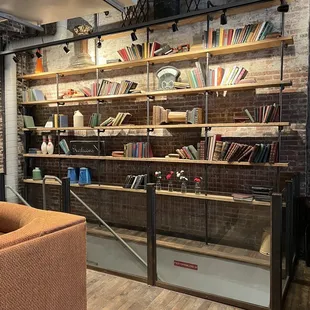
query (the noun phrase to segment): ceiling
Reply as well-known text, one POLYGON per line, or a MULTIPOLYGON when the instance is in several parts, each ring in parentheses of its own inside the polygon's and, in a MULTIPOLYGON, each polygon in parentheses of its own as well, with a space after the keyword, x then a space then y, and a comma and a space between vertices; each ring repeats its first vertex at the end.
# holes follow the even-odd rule
MULTIPOLYGON (((46 24, 76 17, 84 16, 96 13, 98 13, 110 10, 112 7, 102 0, 61 0, 10 0, 0 2, 0 12, 4 12, 25 20, 32 22, 35 24, 46 24)), ((137 0, 117 0, 118 3, 125 7, 137 4, 137 0)))

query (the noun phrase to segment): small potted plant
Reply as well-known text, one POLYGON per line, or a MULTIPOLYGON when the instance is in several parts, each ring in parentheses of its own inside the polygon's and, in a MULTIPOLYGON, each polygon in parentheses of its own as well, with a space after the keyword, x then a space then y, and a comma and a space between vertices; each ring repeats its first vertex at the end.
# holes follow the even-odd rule
POLYGON ((161 189, 161 181, 162 175, 161 171, 157 171, 155 172, 156 182, 156 187, 155 185, 156 191, 162 190, 161 189))
POLYGON ((202 177, 195 177, 194 179, 195 185, 194 190, 196 195, 197 193, 197 195, 201 194, 201 185, 202 177))
POLYGON ((186 178, 184 174, 184 170, 180 170, 182 171, 177 172, 177 178, 180 180, 181 184, 181 193, 186 193, 187 191, 187 184, 188 178, 186 178))
POLYGON ((174 171, 170 171, 166 176, 166 178, 168 181, 168 191, 172 192, 173 190, 173 185, 172 180, 174 173, 174 171))

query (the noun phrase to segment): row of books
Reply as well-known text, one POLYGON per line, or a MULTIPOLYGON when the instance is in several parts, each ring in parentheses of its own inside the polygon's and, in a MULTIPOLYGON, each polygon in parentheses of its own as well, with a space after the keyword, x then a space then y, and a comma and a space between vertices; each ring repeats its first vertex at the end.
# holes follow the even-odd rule
POLYGON ((279 121, 280 109, 279 105, 274 103, 273 105, 267 105, 259 107, 255 107, 254 110, 254 114, 252 115, 249 111, 248 109, 244 109, 244 111, 249 118, 252 123, 257 122, 262 123, 275 122, 279 121))
POLYGON ((124 183, 123 188, 140 189, 144 189, 146 188, 147 180, 147 174, 143 174, 141 175, 127 175, 124 183))
POLYGON ((153 154, 151 146, 146 142, 137 142, 133 143, 128 143, 124 145, 124 157, 129 157, 142 158, 153 157, 153 154))
POLYGON ((198 159, 198 154, 197 149, 192 145, 188 145, 190 146, 183 146, 182 148, 178 149, 176 149, 176 153, 178 154, 181 159, 189 159, 194 160, 198 159))
POLYGON ((195 68, 194 68, 190 70, 186 71, 188 81, 190 88, 199 88, 204 87, 206 86, 205 79, 204 71, 200 62, 198 61, 196 62, 195 63, 195 68))
POLYGON ((212 160, 219 161, 226 161, 231 162, 235 161, 242 162, 247 161, 250 163, 272 163, 278 162, 278 142, 273 142, 270 144, 264 144, 264 143, 252 145, 243 144, 231 142, 216 141, 215 147, 212 160))
POLYGON ((119 112, 116 117, 110 117, 100 124, 100 126, 119 126, 128 122, 132 115, 130 113, 126 112, 119 112))
POLYGON ((30 89, 24 90, 22 92, 22 96, 23 102, 34 101, 41 101, 45 100, 45 97, 42 91, 38 89, 32 89, 28 88, 30 89))
POLYGON ((127 61, 137 60, 145 58, 153 57, 155 56, 155 52, 161 48, 161 44, 155 41, 156 42, 151 42, 149 43, 145 42, 141 44, 133 44, 130 46, 125 47, 117 51, 122 61, 126 62, 127 61))
POLYGON ((242 83, 242 81, 246 76, 248 72, 244 67, 243 67, 234 66, 234 67, 225 69, 221 67, 218 67, 214 69, 209 69, 208 80, 208 86, 234 85, 237 84, 242 83))
POLYGON ((134 91, 136 88, 138 84, 134 82, 127 80, 122 81, 121 83, 117 82, 113 82, 106 80, 102 80, 100 84, 96 83, 92 83, 91 88, 87 87, 82 87, 78 89, 83 93, 85 97, 98 96, 114 95, 121 94, 128 94, 134 91))
POLYGON ((273 31, 273 27, 272 22, 266 21, 258 23, 245 25, 243 28, 229 29, 220 28, 218 29, 211 28, 207 31, 204 32, 204 43, 206 48, 210 48, 226 46, 237 44, 259 41, 263 40, 273 31))
POLYGON ((270 144, 255 144, 254 146, 250 145, 237 143, 233 142, 223 141, 221 135, 217 134, 206 138, 208 147, 205 155, 205 141, 200 141, 197 145, 197 159, 203 160, 224 161, 246 161, 254 163, 273 163, 278 162, 278 142, 273 142, 270 144))

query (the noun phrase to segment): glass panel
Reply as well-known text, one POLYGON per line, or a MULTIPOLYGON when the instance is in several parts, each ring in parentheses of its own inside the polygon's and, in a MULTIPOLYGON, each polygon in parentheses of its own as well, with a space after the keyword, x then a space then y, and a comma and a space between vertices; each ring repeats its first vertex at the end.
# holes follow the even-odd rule
MULTIPOLYGON (((197 195, 198 200, 189 197, 194 191, 195 182, 188 182, 187 194, 181 196, 181 184, 175 181, 174 190, 175 197, 168 197, 158 192, 157 199, 157 265, 158 275, 161 280, 172 285, 258 305, 268 307, 270 298, 270 206, 268 202, 239 202, 233 201, 231 193, 215 190, 225 186, 213 181, 209 183, 210 191, 218 201, 204 200, 202 196, 197 195)), ((228 189, 235 192, 239 188, 238 192, 251 193, 250 186, 255 185, 246 180, 241 178, 242 173, 248 173, 242 168, 228 168, 208 167, 209 178, 215 178, 232 176, 240 181, 238 185, 231 183, 228 189)), ((188 179, 194 180, 194 176, 199 175, 199 167, 187 168, 188 179)), ((162 192, 166 189, 168 184, 164 183, 162 192)), ((267 170, 266 179, 269 175, 267 170)))
MULTIPOLYGON (((94 222, 88 224, 88 234, 87 239, 88 243, 87 256, 87 262, 91 266, 135 276, 147 278, 147 266, 146 268, 147 254, 146 223, 146 197, 145 193, 138 189, 136 194, 134 191, 126 192, 121 191, 126 176, 135 172, 135 174, 143 174, 146 170, 146 165, 141 165, 133 168, 132 164, 124 162, 120 163, 111 161, 107 163, 102 162, 100 167, 102 184, 110 186, 115 189, 110 191, 104 190, 97 190, 93 193, 96 195, 96 209, 101 218, 108 223, 118 236, 122 238, 127 245, 135 252, 137 256, 130 252, 128 248, 118 240, 102 225, 94 224, 94 222)), ((88 198, 92 200, 94 196, 88 198)))

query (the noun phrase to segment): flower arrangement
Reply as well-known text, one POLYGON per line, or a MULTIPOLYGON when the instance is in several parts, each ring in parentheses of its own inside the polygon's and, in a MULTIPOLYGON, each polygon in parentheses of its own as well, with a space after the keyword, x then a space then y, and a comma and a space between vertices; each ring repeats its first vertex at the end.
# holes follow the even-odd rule
POLYGON ((155 177, 160 180, 162 177, 162 175, 161 171, 156 171, 155 173, 155 177))
POLYGON ((200 184, 202 180, 202 177, 196 177, 194 178, 195 186, 195 194, 199 195, 200 193, 201 195, 201 189, 200 184))
POLYGON ((169 181, 171 181, 174 174, 174 171, 170 171, 166 176, 166 179, 169 181))
POLYGON ((182 170, 178 172, 177 171, 176 175, 178 179, 182 182, 184 182, 188 181, 188 177, 187 179, 184 174, 184 170, 182 170))
POLYGON ((194 180, 195 183, 200 183, 201 182, 203 178, 201 177, 195 177, 194 180))

